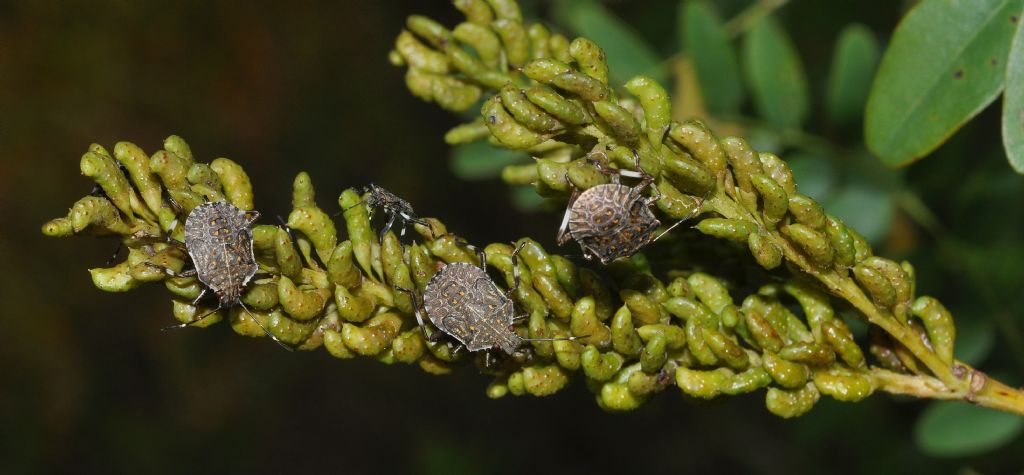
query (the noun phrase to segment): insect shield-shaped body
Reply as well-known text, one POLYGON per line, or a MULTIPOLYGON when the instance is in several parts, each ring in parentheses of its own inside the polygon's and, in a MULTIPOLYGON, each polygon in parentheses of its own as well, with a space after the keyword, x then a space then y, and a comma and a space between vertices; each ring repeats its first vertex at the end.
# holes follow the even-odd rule
POLYGON ((428 318, 438 329, 454 338, 472 352, 499 348, 507 354, 513 354, 523 341, 511 328, 515 317, 513 301, 499 290, 488 274, 480 267, 467 263, 452 263, 441 269, 428 283, 423 294, 423 302, 428 318))
POLYGON ((180 277, 196 277, 205 286, 192 304, 197 305, 210 289, 217 297, 219 302, 215 309, 188 322, 167 328, 183 328, 197 323, 220 309, 241 306, 253 321, 257 323, 270 338, 286 349, 293 350, 268 330, 248 309, 241 300, 242 293, 258 270, 253 249, 252 225, 259 216, 257 211, 244 211, 226 202, 212 202, 199 205, 192 209, 185 221, 185 248, 193 263, 194 269, 180 273, 164 268, 169 275, 180 277))
POLYGON ((661 223, 654 215, 650 208, 660 197, 660 193, 653 184, 654 178, 640 168, 638 155, 636 163, 637 172, 607 168, 600 161, 593 162, 601 172, 611 176, 612 183, 598 185, 581 192, 574 190, 557 237, 558 244, 562 245, 571 238, 581 245, 586 259, 596 256, 604 265, 618 258, 631 256, 654 239, 654 232, 661 223), (619 176, 635 177, 641 180, 637 185, 630 187, 619 183, 619 176), (653 190, 651 197, 643 196, 643 190, 649 187, 653 190))
MULTIPOLYGON (((427 341, 437 342, 444 333, 455 339, 471 352, 498 350, 512 356, 524 341, 574 340, 583 337, 524 339, 514 332, 513 324, 516 316, 512 296, 519 286, 518 254, 522 248, 522 244, 512 253, 514 284, 507 292, 502 292, 486 272, 486 254, 479 249, 481 266, 461 262, 448 264, 436 273, 426 285, 422 297, 424 308, 430 321, 440 331, 428 336, 419 306, 414 304, 416 318, 427 341)), ((415 303, 416 297, 415 292, 399 288, 411 294, 415 303)), ((487 353, 488 363, 491 354, 487 353)))
POLYGON ((226 202, 213 202, 199 205, 190 212, 185 223, 185 244, 187 251, 193 262, 199 281, 215 293, 221 306, 235 306, 241 303, 241 294, 258 269, 253 250, 252 224, 260 215, 256 212, 246 212, 226 202))

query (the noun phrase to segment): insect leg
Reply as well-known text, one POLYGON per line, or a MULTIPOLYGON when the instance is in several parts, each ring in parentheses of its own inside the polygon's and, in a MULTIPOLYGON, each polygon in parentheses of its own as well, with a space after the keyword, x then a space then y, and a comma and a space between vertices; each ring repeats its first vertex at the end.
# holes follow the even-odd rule
POLYGON ((525 241, 518 245, 511 255, 513 266, 513 286, 509 288, 506 294, 507 298, 511 299, 514 293, 518 288, 520 284, 520 274, 518 260, 518 255, 525 245, 525 241))
POLYGON ((477 252, 480 260, 480 268, 486 272, 486 254, 484 250, 473 245, 469 243, 462 238, 456 237, 455 242, 459 246, 467 248, 473 251, 477 252))
POLYGON ((562 337, 546 338, 524 338, 523 341, 533 342, 540 341, 574 341, 589 337, 589 335, 583 335, 579 336, 562 337))
POLYGON ((167 326, 162 328, 161 331, 166 331, 185 328, 191 326, 200 322, 211 315, 222 309, 222 304, 218 303, 218 306, 212 310, 190 321, 175 325, 167 326))
MULTIPOLYGON (((431 238, 436 240, 439 236, 435 232, 433 227, 430 223, 423 219, 414 216, 410 216, 403 213, 402 212, 401 217, 406 221, 426 227, 430 232, 431 238)), ((404 234, 404 227, 403 232, 404 234)))
POLYGON ((192 302, 193 307, 198 305, 198 304, 201 300, 206 294, 208 289, 204 287, 199 294, 192 302))
POLYGON ((563 245, 571 239, 571 235, 569 232, 569 221, 571 214, 571 209, 582 192, 573 185, 572 190, 566 210, 556 236, 557 245, 563 245))
POLYGON ((379 244, 382 244, 384 237, 388 231, 392 228, 397 218, 397 214, 388 210, 388 219, 385 225, 381 229, 378 234, 378 238, 379 244))
MULTIPOLYGON (((598 171, 610 178, 613 184, 618 184, 620 181, 621 170, 615 169, 607 166, 605 162, 600 160, 588 158, 588 161, 596 167, 598 171)), ((600 153, 607 161, 607 156, 602 152, 600 153)))
POLYGON ((251 312, 240 300, 238 304, 247 314, 254 322, 256 322, 265 333, 269 337, 276 343, 283 348, 293 353, 294 349, 291 345, 289 345, 283 342, 266 328, 251 312))
POLYGON ((123 242, 119 241, 117 246, 111 257, 105 262, 104 267, 110 267, 119 255, 121 250, 123 246, 123 242))
POLYGON ((427 335, 426 326, 421 314, 417 293, 413 290, 395 286, 395 289, 402 292, 409 294, 414 312, 415 317, 420 328, 425 341, 431 341, 432 335, 427 335))
POLYGON ((152 263, 147 261, 147 262, 142 263, 147 266, 158 269, 170 276, 183 278, 194 277, 198 274, 196 269, 192 269, 181 272, 177 272, 167 267, 152 263))
POLYGON ((245 211, 244 215, 248 222, 246 223, 251 226, 259 219, 261 215, 259 211, 253 210, 245 211))

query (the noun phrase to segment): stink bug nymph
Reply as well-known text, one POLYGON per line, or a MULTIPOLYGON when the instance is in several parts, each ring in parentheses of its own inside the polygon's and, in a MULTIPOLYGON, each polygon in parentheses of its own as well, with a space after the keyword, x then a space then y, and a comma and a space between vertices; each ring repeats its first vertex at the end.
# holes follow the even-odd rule
MULTIPOLYGON (((178 273, 163 267, 165 273, 177 277, 196 277, 205 286, 192 304, 195 305, 211 290, 219 300, 215 309, 191 321, 167 328, 183 328, 201 321, 221 309, 239 306, 263 329, 265 333, 281 346, 291 350, 256 319, 242 301, 241 296, 249 282, 258 271, 258 265, 255 260, 253 248, 252 224, 258 219, 259 213, 255 211, 244 211, 227 202, 220 201, 201 204, 192 209, 185 220, 185 241, 183 245, 192 261, 194 269, 178 273)), ((179 241, 170 241, 182 246, 179 241)))
POLYGON ((557 244, 562 245, 572 239, 579 243, 587 260, 596 256, 604 265, 620 257, 630 257, 646 245, 661 237, 679 223, 673 225, 657 237, 653 237, 655 231, 661 223, 649 208, 661 198, 660 192, 654 184, 654 178, 640 167, 638 152, 633 151, 636 171, 609 168, 598 160, 591 161, 603 173, 610 176, 611 183, 594 186, 583 191, 574 188, 557 235, 557 244), (632 187, 620 184, 620 176, 640 179, 639 183, 632 187), (652 189, 651 197, 644 196, 643 191, 648 188, 652 189))
POLYGON ((353 207, 364 203, 371 210, 382 210, 387 216, 387 222, 378 234, 379 242, 383 243, 383 237, 394 225, 396 221, 400 221, 400 236, 404 237, 407 226, 411 223, 422 225, 429 229, 433 238, 437 237, 434 233, 433 228, 428 222, 418 217, 409 202, 399 197, 390 191, 373 183, 371 183, 359 189, 360 194, 367 195, 362 201, 342 211, 342 213, 353 207))
MULTIPOLYGON (((477 249, 481 262, 480 266, 462 262, 447 264, 430 279, 423 290, 422 305, 430 322, 440 331, 428 335, 417 298, 416 292, 406 289, 397 289, 411 294, 416 317, 426 341, 437 342, 446 334, 455 339, 470 352, 488 351, 486 361, 490 361, 491 351, 500 351, 512 356, 525 341, 575 340, 583 337, 529 339, 520 337, 514 330, 513 325, 517 318, 512 297, 519 285, 518 254, 525 244, 520 244, 512 254, 514 285, 505 292, 501 291, 486 271, 486 256, 483 250, 477 249)), ((466 247, 475 248, 466 243, 466 247)))

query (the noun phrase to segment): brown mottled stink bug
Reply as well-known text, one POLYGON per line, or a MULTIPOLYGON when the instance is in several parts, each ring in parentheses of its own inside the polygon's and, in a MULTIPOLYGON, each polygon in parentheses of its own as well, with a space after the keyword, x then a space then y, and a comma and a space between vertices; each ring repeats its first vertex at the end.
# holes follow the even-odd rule
POLYGON ((579 243, 587 260, 595 256, 605 265, 618 258, 631 256, 649 243, 659 238, 678 224, 674 225, 657 237, 653 237, 656 229, 661 224, 649 208, 662 197, 652 176, 643 171, 639 164, 639 155, 633 150, 636 171, 607 168, 601 161, 592 160, 601 172, 611 177, 611 183, 598 185, 581 192, 574 188, 565 214, 557 235, 557 243, 562 246, 571 238, 579 243), (632 187, 620 184, 620 176, 640 179, 639 183, 632 187), (646 198, 642 193, 648 186, 652 191, 652 196, 646 198))
MULTIPOLYGON (((163 272, 176 277, 196 277, 205 286, 192 304, 196 305, 211 289, 218 299, 218 306, 211 311, 191 321, 167 328, 183 328, 197 323, 221 309, 239 306, 262 328, 267 335, 284 348, 291 350, 256 319, 241 300, 242 292, 258 270, 253 250, 252 224, 260 217, 257 211, 244 211, 227 202, 220 201, 201 204, 190 211, 185 222, 185 241, 183 245, 195 268, 181 273, 162 267, 163 272)), ((168 239, 179 246, 183 243, 168 239)))
POLYGON ((428 222, 418 217, 409 202, 399 197, 390 191, 371 182, 359 190, 361 194, 367 195, 362 201, 342 211, 342 213, 354 207, 365 203, 370 210, 380 209, 387 214, 388 220, 378 233, 379 242, 382 243, 385 235, 393 226, 396 220, 401 220, 400 236, 404 237, 406 229, 409 223, 419 224, 430 230, 432 237, 436 238, 433 228, 428 222))
POLYGON ((428 281, 422 294, 422 305, 431 323, 441 331, 428 335, 415 292, 407 289, 397 289, 408 293, 412 296, 416 317, 426 341, 437 342, 446 334, 452 337, 469 351, 488 351, 485 366, 490 366, 491 351, 499 350, 511 356, 526 341, 576 340, 583 337, 525 339, 516 334, 513 327, 516 316, 512 296, 519 285, 518 254, 525 243, 519 245, 512 254, 514 285, 505 292, 501 291, 486 271, 486 256, 484 251, 467 244, 461 244, 479 252, 481 266, 460 262, 447 264, 428 281))

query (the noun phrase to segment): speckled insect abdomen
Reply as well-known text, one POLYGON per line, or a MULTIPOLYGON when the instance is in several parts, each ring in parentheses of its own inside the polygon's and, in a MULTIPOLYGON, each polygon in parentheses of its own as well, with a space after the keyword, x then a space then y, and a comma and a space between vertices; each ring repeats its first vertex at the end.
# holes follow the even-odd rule
POLYGON ((237 304, 245 287, 259 269, 254 257, 251 227, 252 217, 245 212, 226 202, 213 202, 199 205, 190 212, 185 224, 185 244, 197 272, 198 279, 215 293, 223 305, 230 306, 237 304))

